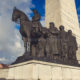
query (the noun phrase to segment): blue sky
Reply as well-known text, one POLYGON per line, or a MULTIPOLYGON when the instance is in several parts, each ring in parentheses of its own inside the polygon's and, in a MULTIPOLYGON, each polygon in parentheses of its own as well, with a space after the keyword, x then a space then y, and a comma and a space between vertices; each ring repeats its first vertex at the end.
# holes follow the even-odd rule
MULTIPOLYGON (((24 52, 24 47, 23 43, 24 44, 22 40, 22 38, 19 32, 19 28, 20 26, 15 24, 12 20, 11 17, 12 19, 12 15, 13 9, 15 6, 19 9, 26 13, 30 19, 31 19, 31 18, 33 15, 32 9, 34 9, 34 8, 38 10, 38 11, 41 15, 42 17, 41 22, 44 26, 45 20, 44 22, 45 16, 45 0, 0 0, 0 62, 6 63, 10 63, 14 61, 14 59, 15 61, 17 57, 22 55, 24 52)), ((79 24, 80 22, 80 0, 76 0, 76 6, 79 19, 79 24)))
POLYGON ((80 24, 80 0, 75 0, 76 7, 78 16, 79 22, 80 24))
POLYGON ((45 0, 32 0, 32 2, 35 6, 35 7, 41 15, 41 16, 45 16, 45 0))

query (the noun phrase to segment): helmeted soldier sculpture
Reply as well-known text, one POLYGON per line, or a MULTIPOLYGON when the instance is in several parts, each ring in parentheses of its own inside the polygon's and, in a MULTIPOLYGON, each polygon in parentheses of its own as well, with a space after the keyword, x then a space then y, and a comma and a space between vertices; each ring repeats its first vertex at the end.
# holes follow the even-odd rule
POLYGON ((77 43, 76 42, 76 38, 72 35, 72 31, 70 30, 68 30, 67 38, 68 40, 68 58, 70 62, 70 63, 74 64, 72 63, 77 63, 76 60, 77 60, 76 55, 76 50, 78 50, 77 43), (73 56, 72 57, 72 55, 73 55, 73 56))
POLYGON ((59 28, 60 29, 59 34, 59 46, 61 46, 59 49, 59 51, 61 55, 62 60, 65 61, 67 60, 68 47, 68 43, 66 42, 68 42, 67 37, 67 32, 64 31, 64 26, 61 25, 59 28))
POLYGON ((14 63, 15 64, 21 62, 23 62, 29 60, 35 59, 39 60, 46 61, 54 62, 64 64, 74 65, 78 65, 78 62, 76 57, 77 45, 76 38, 72 35, 72 31, 70 30, 69 29, 67 33, 64 29, 64 26, 61 25, 59 28, 59 30, 56 28, 54 23, 52 22, 50 22, 50 26, 49 26, 50 28, 48 29, 42 26, 40 22, 41 17, 37 10, 35 9, 33 10, 34 16, 32 17, 32 21, 29 20, 29 19, 25 13, 21 11, 16 8, 14 8, 12 17, 12 21, 17 22, 15 23, 20 23, 20 32, 22 36, 22 38, 24 42, 25 52, 22 56, 18 57, 14 63))
POLYGON ((39 13, 38 13, 36 9, 33 9, 34 16, 32 18, 33 30, 34 28, 35 32, 38 32, 41 28, 42 26, 40 22, 41 17, 39 13))
POLYGON ((50 28, 48 30, 48 36, 46 46, 46 52, 48 57, 52 59, 56 59, 59 55, 58 48, 58 35, 59 31, 58 30, 55 26, 53 22, 50 23, 50 28), (53 45, 52 46, 52 44, 53 44, 53 45))

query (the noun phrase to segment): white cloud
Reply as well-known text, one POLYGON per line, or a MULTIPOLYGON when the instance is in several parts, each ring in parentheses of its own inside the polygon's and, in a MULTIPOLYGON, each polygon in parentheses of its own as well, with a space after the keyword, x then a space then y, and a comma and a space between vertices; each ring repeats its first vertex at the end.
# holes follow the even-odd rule
POLYGON ((45 20, 41 20, 41 23, 44 28, 45 26, 45 20))
POLYGON ((6 61, 6 58, 2 57, 4 58, 0 58, 0 62, 5 61, 6 61))
POLYGON ((21 39, 22 39, 20 34, 18 30, 15 29, 15 23, 14 23, 11 21, 12 13, 14 6, 15 6, 26 13, 28 15, 33 12, 29 9, 35 6, 32 4, 32 0, 0 0, 0 61, 2 61, 4 63, 9 63, 13 62, 16 58, 17 57, 23 54, 24 53, 24 49, 23 42, 21 39))
POLYGON ((45 27, 45 16, 42 16, 41 19, 41 21, 40 21, 43 27, 45 27))
POLYGON ((4 12, 7 13, 5 12, 10 13, 11 12, 14 6, 15 6, 25 12, 30 13, 31 13, 30 7, 31 8, 35 6, 32 4, 32 0, 0 0, 0 9, 1 13, 5 14, 4 13, 4 12))

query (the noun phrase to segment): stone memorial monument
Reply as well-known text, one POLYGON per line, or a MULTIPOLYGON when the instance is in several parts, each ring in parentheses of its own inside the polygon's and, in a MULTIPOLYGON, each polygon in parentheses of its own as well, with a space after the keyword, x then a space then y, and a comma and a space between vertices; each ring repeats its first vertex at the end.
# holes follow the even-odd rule
POLYGON ((29 20, 29 19, 25 13, 16 8, 14 8, 12 17, 12 21, 17 22, 15 23, 20 23, 20 32, 22 36, 24 42, 25 52, 22 56, 18 57, 16 61, 12 64, 15 64, 31 60, 36 60, 49 62, 53 62, 61 64, 65 64, 77 66, 78 64, 78 62, 76 56, 77 47, 76 36, 75 38, 72 34, 72 31, 70 30, 69 29, 67 33, 64 29, 64 26, 61 25, 59 28, 59 30, 56 28, 54 23, 52 22, 50 22, 49 26, 51 27, 49 28, 45 28, 41 25, 40 20, 41 17, 37 10, 34 9, 33 11, 34 15, 32 18, 32 21, 29 20))
MULTIPOLYGON (((70 29, 72 28, 66 30, 66 28, 65 26, 71 27, 70 24, 72 25, 74 24, 73 23, 70 22, 68 26, 68 20, 64 17, 66 19, 64 20, 63 21, 63 17, 61 19, 61 15, 62 16, 66 16, 63 14, 61 14, 62 12, 65 13, 65 11, 63 11, 63 5, 61 5, 62 8, 60 9, 60 5, 58 4, 62 4, 61 1, 64 3, 65 3, 65 0, 46 0, 46 4, 49 2, 54 1, 54 5, 51 3, 45 6, 49 9, 51 7, 52 7, 53 10, 54 8, 58 7, 58 8, 56 11, 52 12, 51 8, 49 12, 46 12, 47 16, 46 17, 46 20, 49 20, 49 22, 47 26, 45 27, 42 26, 40 22, 41 16, 36 9, 34 9, 32 10, 34 14, 32 18, 32 20, 29 20, 28 16, 23 12, 15 7, 13 11, 12 17, 12 21, 16 23, 20 24, 20 33, 22 37, 23 43, 24 41, 24 46, 25 50, 23 54, 23 55, 18 57, 15 62, 14 62, 6 69, 1 69, 0 72, 0 80, 80 80, 80 65, 78 62, 76 54, 78 49, 78 47, 76 39, 77 38, 73 35, 74 31, 70 29), (62 19, 63 23, 66 21, 67 21, 67 25, 62 24, 61 22, 58 26, 59 21, 62 19), (53 14, 54 16, 51 17, 47 17, 50 16, 53 14), (48 7, 48 5, 50 6, 49 8, 48 7), (61 13, 59 11, 61 10, 61 13), (47 14, 49 13, 50 15, 47 14), (53 18, 53 17, 54 17, 54 21, 53 18), (55 13, 56 15, 54 15, 55 13), (49 28, 46 28, 47 27, 49 28)), ((69 1, 69 6, 71 6, 70 4, 74 5, 73 0, 66 0, 69 1)), ((76 18, 75 19, 76 22, 74 23, 75 25, 77 23, 76 18)), ((66 5, 68 5, 67 2, 66 5)), ((73 11, 75 11, 74 8, 73 11)), ((68 19, 70 19, 69 17, 68 19)), ((67 16, 67 13, 66 14, 67 16)))

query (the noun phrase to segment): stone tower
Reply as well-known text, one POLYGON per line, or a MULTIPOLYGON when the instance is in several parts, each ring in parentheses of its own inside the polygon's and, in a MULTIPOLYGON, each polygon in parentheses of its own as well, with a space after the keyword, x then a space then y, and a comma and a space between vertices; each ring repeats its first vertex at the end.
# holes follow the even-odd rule
POLYGON ((46 0, 45 13, 45 19, 46 25, 49 29, 49 22, 54 22, 56 27, 59 28, 60 24, 61 25, 65 26, 65 29, 66 31, 70 29, 72 30, 74 36, 75 35, 76 36, 78 45, 78 52, 77 56, 78 54, 78 58, 80 61, 79 56, 80 58, 80 52, 79 54, 80 50, 79 52, 80 42, 80 31, 78 19, 77 12, 76 11, 75 0, 46 0))

